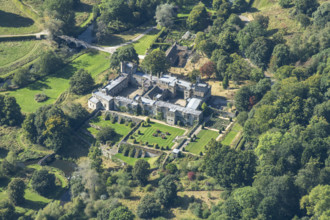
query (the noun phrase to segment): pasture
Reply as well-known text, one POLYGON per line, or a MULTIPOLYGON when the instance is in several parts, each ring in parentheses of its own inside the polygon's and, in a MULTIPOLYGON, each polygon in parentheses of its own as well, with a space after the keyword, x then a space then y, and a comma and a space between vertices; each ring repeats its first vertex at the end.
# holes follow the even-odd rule
POLYGON ((215 131, 211 130, 207 130, 203 129, 197 134, 196 139, 195 141, 189 143, 189 145, 184 149, 187 151, 195 154, 199 154, 201 152, 205 153, 205 147, 213 138, 214 140, 218 137, 219 133, 215 131))
POLYGON ((22 88, 12 92, 8 92, 8 94, 15 97, 19 105, 21 106, 22 112, 27 113, 35 112, 38 108, 44 105, 53 104, 62 93, 66 91, 69 87, 69 81, 70 77, 74 74, 74 72, 80 69, 84 69, 88 71, 92 76, 94 78, 99 74, 108 69, 109 64, 108 55, 104 53, 96 52, 92 51, 84 54, 75 59, 70 63, 56 73, 52 75, 47 76, 38 81, 31 84, 24 88, 22 88), (34 96, 41 93, 47 95, 48 99, 44 102, 39 103, 34 100, 34 96))
POLYGON ((9 65, 12 63, 17 62, 21 59, 25 58, 31 54, 31 52, 35 52, 35 48, 42 42, 38 41, 32 40, 29 40, 25 41, 8 41, 0 42, 0 58, 1 56, 0 63, 0 67, 7 65, 9 65))
MULTIPOLYGON (((131 136, 134 137, 137 142, 142 142, 145 144, 147 141, 149 145, 158 144, 159 147, 172 147, 174 144, 173 140, 174 140, 176 136, 180 136, 184 134, 185 130, 158 123, 154 122, 149 122, 148 126, 144 127, 141 125, 139 129, 131 136), (165 139, 162 138, 162 136, 165 136, 165 139), (153 135, 158 134, 155 136, 153 135), (137 133, 140 132, 140 134, 137 133)), ((128 141, 132 143, 132 138, 128 141)))
POLYGON ((35 21, 28 17, 21 11, 18 9, 12 0, 0 0, 0 6, 1 4, 0 13, 0 35, 6 35, 35 33, 40 31, 39 27, 35 24, 35 21))

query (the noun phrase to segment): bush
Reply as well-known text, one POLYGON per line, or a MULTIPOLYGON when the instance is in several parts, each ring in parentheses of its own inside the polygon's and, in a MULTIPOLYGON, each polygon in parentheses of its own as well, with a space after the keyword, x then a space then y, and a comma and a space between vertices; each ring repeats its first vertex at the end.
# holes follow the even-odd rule
POLYGON ((55 190, 55 175, 50 173, 45 169, 41 169, 41 170, 37 171, 39 170, 34 171, 33 176, 32 174, 31 182, 32 188, 36 191, 41 195, 46 196, 48 195, 55 190))
POLYGON ((103 128, 97 133, 96 138, 99 142, 103 144, 110 140, 112 140, 116 135, 116 133, 113 128, 109 127, 105 127, 103 128))
POLYGON ((191 172, 193 171, 189 172, 188 173, 187 175, 189 180, 191 181, 195 180, 196 177, 195 172, 191 172))
POLYGON ((202 205, 199 203, 196 202, 189 204, 189 210, 196 216, 200 218, 202 217, 202 205))
POLYGON ((34 98, 36 102, 39 102, 37 103, 42 102, 43 102, 47 100, 48 98, 48 96, 44 94, 36 94, 34 98))

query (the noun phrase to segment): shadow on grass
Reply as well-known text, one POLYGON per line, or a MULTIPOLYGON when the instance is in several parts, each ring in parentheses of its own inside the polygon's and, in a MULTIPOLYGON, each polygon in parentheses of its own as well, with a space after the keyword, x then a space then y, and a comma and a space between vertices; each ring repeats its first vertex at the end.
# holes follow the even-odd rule
POLYGON ((37 201, 25 200, 24 204, 20 206, 23 208, 35 210, 37 210, 41 209, 47 205, 48 204, 40 201, 37 201))
POLYGON ((32 90, 38 90, 47 89, 51 89, 51 87, 45 83, 40 81, 38 81, 34 83, 27 86, 27 89, 32 90))
POLYGON ((0 10, 0 27, 15 27, 15 28, 32 26, 34 23, 34 21, 32 19, 21 16, 13 13, 7 12, 0 10))
POLYGON ((0 180, 0 188, 6 187, 9 183, 10 181, 10 179, 3 177, 1 177, 0 180))

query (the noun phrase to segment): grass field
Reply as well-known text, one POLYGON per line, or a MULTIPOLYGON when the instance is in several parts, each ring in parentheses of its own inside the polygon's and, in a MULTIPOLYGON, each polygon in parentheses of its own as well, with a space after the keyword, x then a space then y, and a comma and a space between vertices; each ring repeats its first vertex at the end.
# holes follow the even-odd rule
POLYGON ((160 30, 153 30, 151 31, 139 40, 133 43, 133 45, 136 51, 139 55, 143 55, 147 52, 146 51, 151 45, 156 38, 159 31, 160 30))
POLYGON ((236 122, 230 131, 222 141, 223 146, 224 145, 226 145, 230 146, 237 134, 242 130, 242 126, 237 123, 236 122))
POLYGON ((215 131, 209 130, 201 130, 196 137, 196 141, 192 142, 190 142, 188 146, 184 149, 187 151, 195 154, 199 154, 201 152, 205 152, 205 147, 213 138, 214 140, 218 137, 219 133, 215 131))
POLYGON ((159 157, 155 157, 149 158, 151 157, 143 158, 133 158, 124 156, 122 153, 117 153, 119 154, 114 155, 114 159, 115 158, 119 159, 132 166, 134 166, 137 161, 141 159, 145 160, 146 161, 150 164, 151 168, 154 168, 154 164, 155 162, 158 158, 159 157))
MULTIPOLYGON (((160 148, 161 147, 165 147, 168 146, 170 147, 174 145, 173 141, 176 136, 180 136, 183 135, 184 131, 185 130, 181 129, 153 122, 150 122, 148 127, 144 127, 140 126, 140 127, 133 135, 138 142, 142 141, 143 143, 148 142, 149 146, 151 144, 158 144, 160 148), (166 139, 161 139, 163 138, 159 136, 154 138, 153 134, 158 130, 162 133, 170 132, 170 135, 166 135, 166 139), (138 135, 138 131, 140 131, 142 135, 138 135)), ((132 139, 130 139, 129 142, 132 142, 132 139)))
POLYGON ((13 0, 0 0, 0 35, 18 34, 22 34, 33 33, 40 31, 40 30, 33 20, 30 18, 26 17, 26 15, 21 12, 12 1, 13 0))
MULTIPOLYGON (((111 121, 107 121, 103 120, 102 116, 98 116, 100 117, 95 118, 90 121, 90 123, 101 127, 105 127, 108 126, 113 128, 118 135, 118 136, 116 139, 116 143, 120 141, 120 139, 126 135, 130 132, 132 128, 129 127, 124 124, 115 123, 111 123, 111 121)), ((95 135, 100 131, 92 127, 87 128, 87 129, 91 134, 95 135)))
POLYGON ((0 58, 1 56, 0 63, 0 67, 7 65, 13 62, 15 62, 29 54, 36 46, 40 44, 40 42, 31 40, 32 41, 16 41, 0 42, 0 58))
POLYGON ((67 65, 62 69, 55 74, 46 77, 36 82, 31 84, 26 87, 9 93, 10 95, 15 97, 23 112, 28 113, 33 112, 41 106, 54 103, 61 93, 65 92, 69 87, 69 78, 73 75, 75 71, 82 68, 86 70, 91 74, 93 78, 107 69, 109 65, 108 55, 104 53, 94 52, 90 52, 80 56, 67 65), (34 96, 39 93, 42 93, 47 95, 49 97, 47 101, 41 103, 37 103, 34 99, 34 96))

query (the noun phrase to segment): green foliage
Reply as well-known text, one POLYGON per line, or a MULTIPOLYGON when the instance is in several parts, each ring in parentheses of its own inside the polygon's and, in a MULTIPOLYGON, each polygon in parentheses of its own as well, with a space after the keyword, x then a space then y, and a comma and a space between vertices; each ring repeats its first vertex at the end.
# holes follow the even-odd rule
POLYGON ((279 3, 280 6, 284 8, 289 8, 293 6, 293 0, 280 0, 279 3))
POLYGON ((6 220, 9 219, 14 219, 15 211, 15 207, 7 200, 3 200, 1 201, 0 202, 0 219, 6 220))
POLYGON ((263 37, 258 37, 260 38, 256 38, 253 42, 246 50, 246 56, 256 65, 262 68, 262 69, 266 69, 268 63, 272 52, 272 47, 271 42, 263 37))
POLYGON ((74 93, 80 95, 84 94, 88 92, 93 88, 94 84, 94 80, 89 73, 85 70, 83 69, 81 69, 74 73, 74 74, 70 79, 70 91, 74 93))
POLYGON ((314 11, 318 8, 319 4, 317 1, 318 0, 295 0, 294 3, 295 6, 298 12, 311 16, 314 11))
POLYGON ((175 182, 177 180, 176 176, 172 175, 166 175, 159 183, 159 185, 155 193, 155 196, 160 203, 166 207, 169 207, 174 201, 177 197, 177 186, 175 182))
POLYGON ((116 208, 110 212, 109 217, 109 219, 114 220, 133 220, 134 218, 134 214, 125 206, 121 206, 117 208, 116 208))
POLYGON ((141 185, 145 185, 147 183, 150 172, 150 165, 147 161, 139 159, 135 164, 132 173, 134 178, 138 180, 140 184, 141 185))
POLYGON ((171 65, 169 65, 164 52, 159 49, 156 49, 154 50, 146 56, 142 64, 142 68, 149 74, 158 75, 162 73, 165 74, 169 70, 170 66, 171 65))
POLYGON ((170 4, 166 3, 167 4, 158 5, 156 9, 155 17, 157 24, 163 27, 170 28, 173 24, 174 23, 173 18, 175 17, 174 6, 170 4))
POLYGON ((303 208, 307 210, 307 214, 312 217, 310 218, 313 219, 327 219, 330 217, 329 212, 330 203, 329 202, 330 190, 330 186, 328 185, 319 185, 314 188, 311 191, 308 195, 306 195, 301 199, 300 204, 301 208, 303 208))
POLYGON ((80 104, 74 103, 69 103, 62 107, 64 113, 68 116, 69 120, 70 127, 75 128, 75 129, 79 128, 86 119, 88 118, 89 114, 87 110, 80 104))
POLYGON ((104 144, 108 141, 112 140, 117 134, 116 133, 112 127, 107 126, 107 127, 100 128, 102 129, 97 133, 96 138, 100 143, 104 144))
POLYGON ((187 25, 191 30, 198 31, 202 31, 208 26, 209 22, 209 18, 204 4, 200 2, 200 3, 193 8, 188 17, 186 23, 187 21, 187 25))
POLYGON ((230 55, 232 62, 229 63, 226 70, 226 74, 234 81, 237 83, 241 81, 242 80, 248 79, 251 69, 250 65, 241 57, 235 53, 230 55))
POLYGON ((229 86, 229 78, 226 74, 224 77, 224 79, 222 85, 224 89, 227 89, 229 86))
POLYGON ((22 68, 18 70, 14 75, 13 80, 12 78, 12 83, 16 86, 21 87, 29 83, 31 79, 32 76, 31 75, 28 69, 26 68, 22 68))
POLYGON ((161 206, 152 195, 146 194, 141 200, 137 208, 137 215, 141 218, 145 218, 149 219, 152 218, 157 217, 160 215, 161 211, 161 206))
POLYGON ((22 123, 23 119, 23 115, 22 115, 20 106, 16 103, 16 99, 15 98, 10 96, 6 96, 0 95, 0 107, 1 105, 0 112, 0 125, 17 126, 18 126, 22 123))
POLYGON ((133 62, 137 64, 139 64, 139 59, 138 55, 136 51, 132 45, 128 45, 128 46, 121 47, 116 50, 112 55, 110 61, 110 67, 114 69, 119 69, 120 67, 120 62, 128 61, 129 62, 133 62))
POLYGON ((45 169, 40 169, 42 170, 35 170, 32 176, 31 181, 32 188, 36 191, 41 195, 46 196, 52 193, 55 188, 55 175, 50 173, 45 169))
POLYGON ((35 64, 36 66, 36 74, 39 76, 43 76, 55 73, 58 69, 63 66, 63 60, 59 57, 52 51, 47 51, 41 55, 39 61, 35 64))
POLYGON ((326 26, 330 19, 330 12, 329 14, 330 8, 330 3, 328 2, 324 2, 326 3, 321 4, 313 14, 313 22, 316 26, 321 28, 326 26))
POLYGON ((270 66, 273 71, 275 71, 279 68, 290 63, 290 52, 288 46, 287 46, 284 44, 277 44, 274 48, 273 52, 272 53, 272 57, 270 62, 270 66))
POLYGON ((205 156, 204 163, 205 170, 207 174, 217 179, 217 180, 221 186, 228 187, 248 185, 252 183, 255 172, 256 163, 256 159, 253 153, 249 151, 240 151, 238 152, 232 149, 227 146, 222 146, 220 143, 214 142, 208 145, 208 149, 205 156))
POLYGON ((245 51, 253 42, 256 38, 261 37, 266 35, 266 30, 263 26, 263 25, 256 21, 252 21, 241 30, 239 32, 237 36, 238 41, 240 46, 239 47, 241 51, 245 52, 245 51))
POLYGON ((166 170, 171 174, 175 174, 178 170, 177 166, 173 163, 170 163, 166 165, 166 170))
POLYGON ((24 203, 25 201, 24 195, 25 193, 25 184, 23 180, 22 179, 14 178, 9 184, 7 194, 8 192, 9 201, 16 205, 20 205, 24 203))

